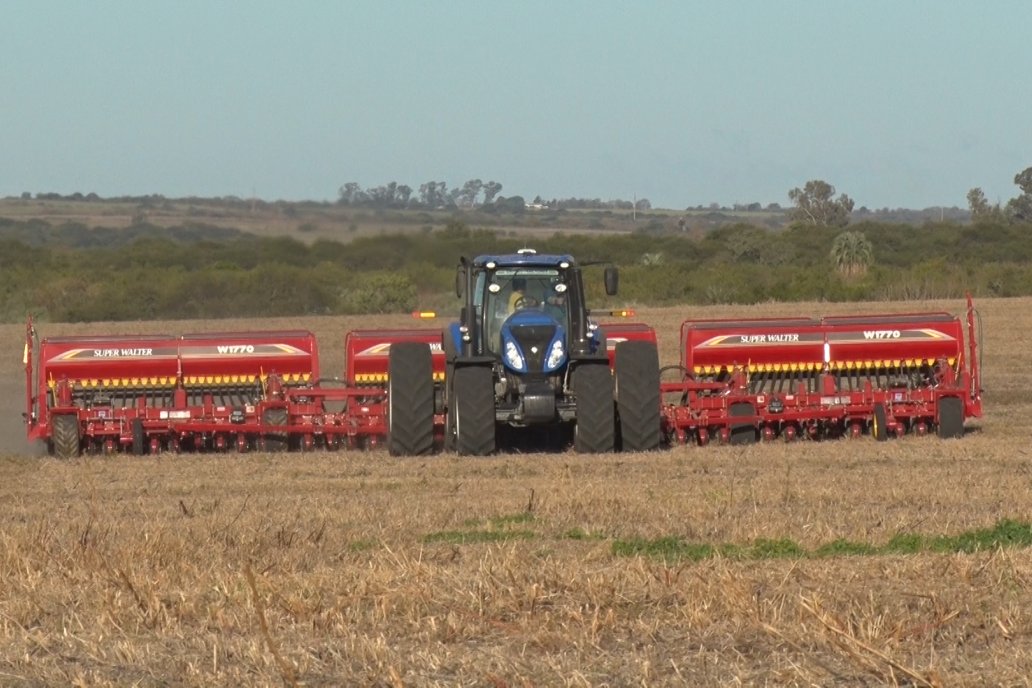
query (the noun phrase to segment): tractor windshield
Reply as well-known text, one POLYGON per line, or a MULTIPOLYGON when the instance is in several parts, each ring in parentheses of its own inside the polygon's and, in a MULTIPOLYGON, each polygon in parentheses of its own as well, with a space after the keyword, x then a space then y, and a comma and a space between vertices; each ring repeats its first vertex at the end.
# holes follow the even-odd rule
POLYGON ((568 328, 569 316, 566 291, 567 287, 563 274, 557 269, 537 267, 503 268, 481 275, 486 283, 486 289, 482 289, 482 284, 478 282, 478 294, 484 294, 484 319, 487 350, 498 354, 501 344, 500 334, 502 323, 517 310, 534 309, 547 313, 557 320, 564 328, 568 328))

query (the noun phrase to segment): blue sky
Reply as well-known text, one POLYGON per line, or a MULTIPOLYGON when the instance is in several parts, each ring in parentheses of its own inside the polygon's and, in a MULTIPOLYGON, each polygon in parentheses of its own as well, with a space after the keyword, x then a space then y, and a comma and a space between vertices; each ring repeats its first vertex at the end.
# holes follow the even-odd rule
POLYGON ((369 187, 395 180, 416 187, 432 179, 456 186, 471 178, 500 181, 503 196, 648 198, 661 207, 759 202, 788 204, 787 191, 812 179, 824 179, 867 208, 966 205, 967 190, 981 186, 990 200, 1003 202, 1019 193, 1012 177, 1032 164, 1032 50, 1029 43, 1032 3, 1022 0, 979 3, 952 1, 677 2, 535 1, 212 2, 0 1, 0 94, 0 196, 31 192, 190 195, 332 200, 346 181, 369 187))

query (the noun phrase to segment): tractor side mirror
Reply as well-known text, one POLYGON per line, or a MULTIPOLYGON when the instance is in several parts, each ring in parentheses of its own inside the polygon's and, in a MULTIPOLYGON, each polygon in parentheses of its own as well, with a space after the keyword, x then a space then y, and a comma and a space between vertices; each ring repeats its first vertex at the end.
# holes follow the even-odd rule
POLYGON ((466 278, 466 269, 465 265, 462 265, 457 268, 455 279, 455 292, 457 297, 461 299, 464 295, 466 278))
POLYGON ((607 295, 612 296, 616 295, 618 291, 619 276, 617 266, 606 266, 604 273, 604 278, 605 288, 607 295))

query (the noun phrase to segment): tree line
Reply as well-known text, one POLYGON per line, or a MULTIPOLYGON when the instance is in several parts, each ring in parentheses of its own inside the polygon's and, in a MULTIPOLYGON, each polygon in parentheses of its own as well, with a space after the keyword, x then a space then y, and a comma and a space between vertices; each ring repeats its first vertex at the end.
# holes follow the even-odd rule
POLYGON ((546 208, 555 210, 576 209, 595 209, 648 210, 652 208, 651 202, 645 198, 628 201, 620 199, 603 201, 597 198, 561 198, 544 199, 539 195, 529 202, 521 195, 507 197, 500 195, 504 185, 494 180, 485 182, 476 177, 459 186, 451 187, 445 181, 428 181, 418 186, 418 191, 411 186, 394 181, 374 187, 364 188, 357 182, 349 182, 340 187, 338 194, 338 203, 342 206, 381 209, 417 209, 424 210, 466 208, 477 208, 486 212, 503 212, 522 213, 526 208, 537 209, 546 208))
POLYGON ((514 233, 476 229, 455 218, 429 231, 359 237, 348 243, 320 239, 309 245, 289 237, 263 238, 227 229, 216 239, 195 228, 64 229, 37 222, 0 222, 0 319, 11 323, 31 314, 45 320, 68 321, 282 316, 398 312, 428 307, 449 313, 457 307, 452 291, 455 265, 460 255, 512 251, 529 245, 543 252, 573 253, 580 261, 613 260, 622 270, 621 295, 607 301, 600 279, 587 278, 590 301, 598 306, 743 303, 803 300, 863 300, 957 298, 969 291, 980 296, 1032 296, 1032 224, 1010 219, 987 219, 969 224, 930 222, 920 226, 869 221, 836 228, 797 223, 779 232, 747 224, 726 225, 700 235, 651 231, 574 236, 561 233, 531 240, 514 233), (29 240, 33 234, 59 238, 64 233, 79 236, 76 242, 29 240))

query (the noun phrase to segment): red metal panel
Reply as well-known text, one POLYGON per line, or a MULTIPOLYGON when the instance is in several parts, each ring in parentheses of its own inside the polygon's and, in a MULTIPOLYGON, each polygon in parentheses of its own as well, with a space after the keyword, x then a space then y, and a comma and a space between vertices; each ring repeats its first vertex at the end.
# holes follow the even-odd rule
POLYGON ((859 317, 825 317, 822 322, 829 344, 829 360, 833 362, 901 361, 916 360, 959 359, 962 353, 963 345, 962 323, 959 318, 943 313, 883 315, 859 317))
POLYGON ((778 319, 752 320, 689 320, 684 322, 681 329, 682 355, 681 363, 689 372, 699 368, 728 368, 769 364, 798 364, 817 365, 823 362, 824 334, 818 320, 810 319, 778 319))
POLYGON ((381 383, 387 379, 390 344, 404 342, 418 342, 430 345, 435 376, 444 374, 446 365, 442 344, 442 332, 438 329, 398 329, 396 330, 353 330, 346 335, 345 340, 346 363, 345 378, 348 384, 362 384, 381 383))
POLYGON ((599 329, 605 338, 610 368, 614 365, 616 345, 624 341, 645 341, 657 344, 656 331, 648 324, 638 323, 610 322, 600 324, 599 329))
POLYGON ((43 339, 40 345, 39 362, 39 378, 41 386, 45 386, 48 380, 66 378, 70 380, 114 378, 175 377, 177 372, 178 339, 167 335, 140 335, 121 337, 56 337, 43 339))
POLYGON ((318 349, 315 335, 308 331, 271 331, 267 332, 251 332, 188 334, 181 338, 179 351, 182 362, 182 371, 184 378, 198 376, 255 376, 275 373, 281 376, 306 376, 313 381, 319 378, 318 349))

